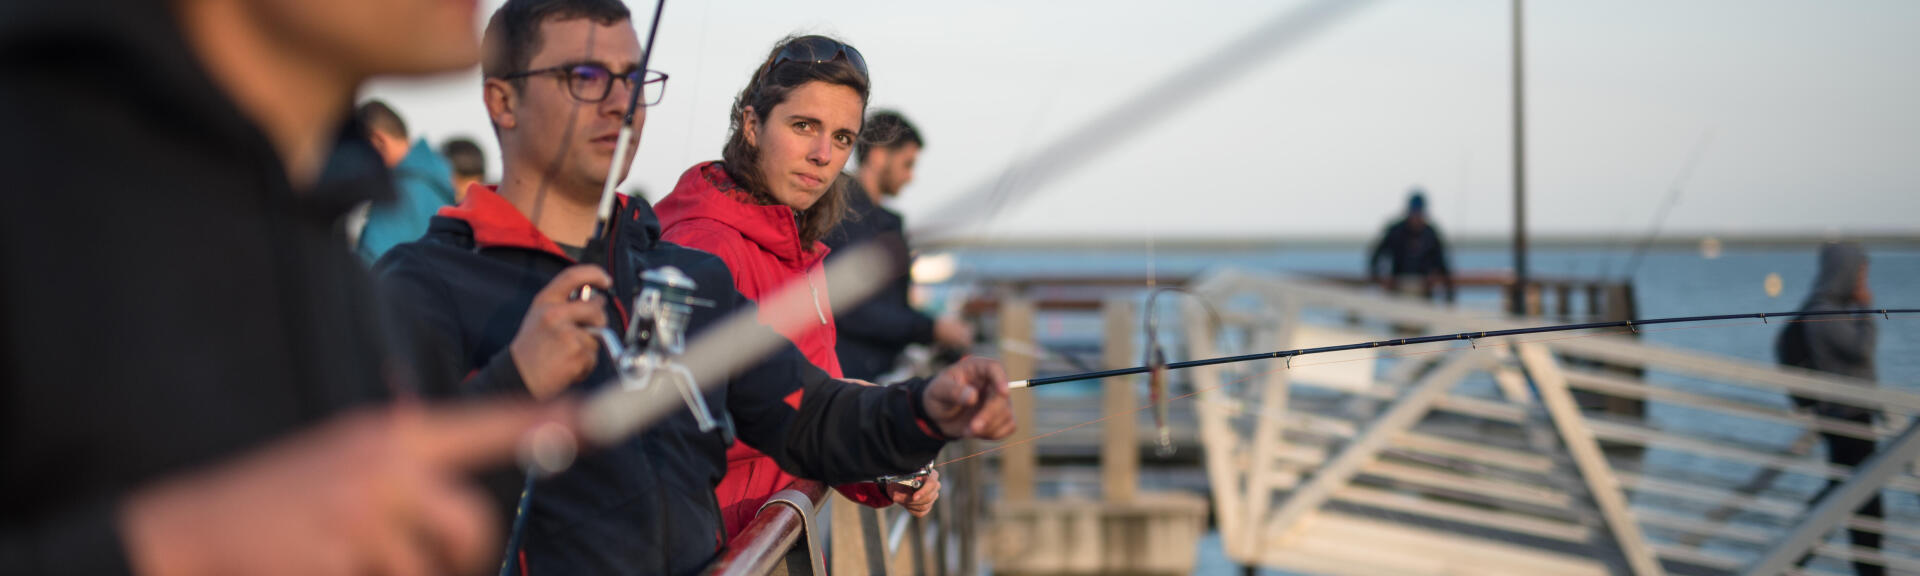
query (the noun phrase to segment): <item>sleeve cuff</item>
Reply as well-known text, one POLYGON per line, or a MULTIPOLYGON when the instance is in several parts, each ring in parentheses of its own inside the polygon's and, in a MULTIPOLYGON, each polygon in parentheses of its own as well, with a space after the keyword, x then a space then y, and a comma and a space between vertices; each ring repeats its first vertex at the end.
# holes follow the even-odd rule
POLYGON ((469 375, 464 386, 467 390, 482 394, 504 394, 518 398, 531 398, 531 394, 509 349, 501 349, 484 368, 469 375))
POLYGON ((917 449, 931 446, 931 450, 936 452, 953 439, 943 435, 926 412, 923 400, 926 389, 932 384, 929 379, 917 378, 895 385, 906 392, 908 402, 911 407, 911 432, 903 432, 900 437, 908 439, 910 444, 917 449))

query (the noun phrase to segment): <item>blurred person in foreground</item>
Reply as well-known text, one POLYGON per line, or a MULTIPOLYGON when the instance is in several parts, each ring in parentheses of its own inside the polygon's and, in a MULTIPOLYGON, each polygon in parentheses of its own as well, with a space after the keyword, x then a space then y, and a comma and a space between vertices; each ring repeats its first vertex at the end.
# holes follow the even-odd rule
MULTIPOLYGON (((1876 383, 1875 350, 1877 343, 1877 327, 1872 316, 1816 316, 1788 323, 1776 342, 1776 358, 1782 364, 1843 376, 1868 384, 1876 383)), ((1868 258, 1862 246, 1854 242, 1831 242, 1822 246, 1819 256, 1819 271, 1810 294, 1800 311, 1828 311, 1862 309, 1872 305, 1872 295, 1868 287, 1868 258)), ((1852 468, 1861 465, 1878 450, 1873 439, 1821 432, 1821 436, 1828 449, 1828 459, 1831 463, 1852 468)), ((1824 417, 1848 421, 1872 427, 1878 411, 1862 407, 1795 396, 1793 400, 1802 410, 1811 410, 1824 417)), ((1853 546, 1879 550, 1881 537, 1876 532, 1848 530, 1853 546)), ((1877 519, 1883 517, 1881 497, 1877 494, 1856 512, 1860 516, 1877 519)), ((1885 573, 1882 566, 1855 561, 1855 572, 1863 576, 1875 576, 1885 573)), ((1821 499, 1841 484, 1838 480, 1830 480, 1815 501, 1821 499)))
MULTIPOLYGON (((664 96, 665 75, 639 70, 641 46, 627 7, 617 0, 510 0, 491 17, 485 36, 484 97, 505 160, 500 186, 474 185, 461 205, 440 211, 425 239, 397 247, 375 267, 385 293, 420 329, 411 342, 415 364, 442 370, 426 380, 451 384, 430 394, 560 398, 621 384, 594 333, 605 327, 624 334, 644 272, 672 265, 697 283, 696 297, 713 303, 693 310, 686 334, 695 339, 716 320, 750 306, 719 257, 664 242, 652 210, 643 199, 621 196, 600 259, 583 262, 631 90, 643 89, 633 120, 635 136, 643 134, 648 108, 664 96), (569 298, 583 284, 610 291, 614 298, 569 298)), ((572 469, 534 482, 519 547, 507 553, 524 574, 689 574, 701 571, 729 539, 716 497, 731 446, 750 446, 779 465, 771 472, 872 487, 872 478, 913 472, 932 461, 947 440, 971 436, 1003 437, 1012 427, 1003 374, 993 362, 981 358, 933 378, 881 389, 832 378, 785 343, 775 354, 712 386, 705 399, 717 420, 732 420, 739 444, 721 428, 703 432, 687 408, 621 445, 584 456, 572 469)), ((915 490, 890 485, 900 501, 928 501, 937 484, 915 490)), ((511 515, 519 500, 519 483, 496 496, 496 509, 511 515)))
POLYGON ((436 73, 468 67, 478 58, 473 4, 427 0, 199 0, 188 2, 73 0, 0 4, 0 164, 11 191, 0 229, 0 301, 5 305, 0 412, 0 574, 285 575, 472 573, 496 560, 495 514, 464 479, 470 469, 509 461, 523 433, 561 415, 517 402, 429 408, 410 402, 381 406, 392 392, 410 387, 402 371, 389 369, 363 268, 345 249, 339 219, 353 204, 388 195, 388 173, 352 118, 354 93, 369 76, 436 73))
POLYGON ((874 298, 837 315, 837 356, 846 377, 873 381, 893 371, 908 344, 934 344, 963 351, 972 344, 973 330, 964 322, 952 317, 935 318, 914 310, 909 302, 911 254, 905 235, 903 219, 899 214, 881 205, 885 200, 897 197, 914 176, 914 168, 925 143, 916 127, 896 111, 879 111, 869 115, 854 153, 859 165, 845 192, 848 215, 823 241, 831 249, 827 261, 832 263, 837 253, 868 242, 878 242, 887 250, 893 261, 888 283, 874 298))
POLYGON ((485 154, 475 141, 465 138, 452 138, 443 142, 440 147, 440 152, 452 169, 453 187, 455 195, 455 203, 464 200, 467 188, 477 183, 484 183, 486 176, 486 159, 485 154))
POLYGON ((355 250, 368 266, 395 245, 420 238, 426 232, 428 220, 439 208, 455 203, 454 177, 447 162, 432 149, 424 138, 411 140, 406 125, 400 116, 385 102, 373 100, 361 105, 356 112, 370 142, 393 175, 394 196, 388 200, 371 202, 355 250))
POLYGON ((1456 294, 1454 279, 1448 263, 1445 244, 1439 231, 1429 219, 1424 192, 1416 186, 1409 196, 1405 216, 1385 229, 1370 249, 1366 267, 1369 281, 1379 285, 1387 292, 1433 299, 1435 286, 1444 286, 1445 301, 1454 303, 1456 294), (1381 260, 1386 260, 1386 273, 1381 272, 1381 260))

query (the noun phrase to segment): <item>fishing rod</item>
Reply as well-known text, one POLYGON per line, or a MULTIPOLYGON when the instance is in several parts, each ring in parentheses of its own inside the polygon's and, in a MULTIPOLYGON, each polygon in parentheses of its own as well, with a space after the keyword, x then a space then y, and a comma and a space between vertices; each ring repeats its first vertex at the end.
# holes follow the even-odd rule
POLYGON ((1639 326, 1747 319, 1766 320, 1770 318, 1828 316, 1864 316, 1879 315, 1891 320, 1891 314, 1917 314, 1920 309, 1855 309, 1847 310, 1728 314, 1598 322, 1486 331, 1381 340, 1349 344, 1238 355, 1056 376, 1014 381, 1009 383, 1009 389, 1029 388, 1068 382, 1092 380, 1147 373, 1271 359, 1290 359, 1300 356, 1345 351, 1465 340, 1471 342, 1478 339, 1606 328, 1627 328, 1637 330, 1639 326))
MULTIPOLYGON (((633 122, 647 78, 647 71, 657 37, 665 0, 656 0, 656 5, 638 66, 629 85, 629 98, 618 136, 615 152, 602 193, 593 232, 583 249, 579 261, 597 263, 604 260, 607 240, 611 233, 615 189, 634 137, 633 122)), ((522 541, 532 499, 542 466, 529 465, 510 528, 499 572, 499 576, 511 576, 519 566, 522 541)), ((576 293, 577 300, 590 298, 594 289, 584 284, 576 293)), ((570 465, 572 459, 570 455, 560 460, 570 465)), ((696 409, 696 414, 703 417, 708 415, 696 409)), ((614 340, 608 340, 608 346, 614 345, 614 340)), ((564 450, 571 453, 571 448, 564 450)))
POLYGON ((597 219, 591 236, 582 251, 581 262, 600 262, 605 255, 606 243, 611 234, 613 223, 613 210, 618 193, 616 189, 626 168, 629 150, 634 146, 635 132, 633 126, 635 116, 641 105, 644 86, 647 82, 647 73, 657 37, 665 0, 657 0, 649 31, 635 76, 631 81, 629 99, 617 138, 615 151, 603 188, 597 212, 597 219))
MULTIPOLYGON (((1651 247, 1659 235, 1670 212, 1680 199, 1685 187, 1689 183, 1700 160, 1714 139, 1714 131, 1710 128, 1703 132, 1700 139, 1674 178, 1666 197, 1659 207, 1647 232, 1631 254, 1625 267, 1624 278, 1631 281, 1635 275, 1645 254, 1651 247)), ((1601 276, 1606 277, 1608 272, 1603 268, 1601 276)))

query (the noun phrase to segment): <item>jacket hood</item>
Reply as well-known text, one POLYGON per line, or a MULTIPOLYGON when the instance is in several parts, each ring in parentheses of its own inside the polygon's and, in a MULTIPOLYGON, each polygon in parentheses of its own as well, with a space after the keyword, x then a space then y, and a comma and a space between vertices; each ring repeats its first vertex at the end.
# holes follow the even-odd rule
MULTIPOLYGON (((497 193, 497 186, 474 183, 468 187, 466 198, 461 203, 441 208, 435 217, 464 223, 469 227, 476 249, 493 248, 514 248, 545 252, 561 258, 572 260, 562 250, 511 203, 497 193)), ((658 241, 661 233, 659 222, 650 206, 644 201, 635 201, 623 194, 616 198, 615 214, 622 222, 616 228, 616 241, 642 251, 652 248, 658 241)))
MULTIPOLYGON (((284 184, 289 178, 269 138, 214 81, 189 47, 171 3, 136 0, 68 0, 57 2, 0 2, 0 73, 11 82, 36 83, 111 82, 111 100, 88 102, 105 114, 128 114, 147 129, 166 133, 179 146, 205 149, 240 162, 272 167, 273 173, 259 175, 284 184)), ((291 195, 292 204, 309 217, 330 221, 366 200, 384 200, 392 195, 390 182, 382 182, 389 170, 361 165, 371 145, 362 146, 361 127, 347 113, 353 102, 342 101, 342 121, 320 179, 303 191, 284 186, 269 186, 269 194, 291 195)), ((69 87, 54 85, 42 88, 59 92, 69 87)))
POLYGON ((1868 262, 1864 248, 1856 242, 1829 242, 1821 248, 1819 270, 1812 293, 1807 301, 1808 305, 1822 304, 1836 306, 1852 304, 1859 278, 1859 272, 1868 262))
MULTIPOLYGON (((0 4, 0 65, 10 71, 26 68, 53 68, 91 61, 92 67, 114 73, 113 81, 131 101, 193 116, 189 119, 202 122, 221 116, 238 116, 230 101, 213 84, 188 47, 169 3, 128 0, 74 0, 59 2, 11 2, 0 4)), ((203 129, 231 130, 238 127, 233 119, 203 129)))
POLYGON ((774 256, 784 264, 796 268, 809 267, 825 257, 829 249, 823 244, 815 241, 811 246, 802 246, 794 211, 783 205, 760 205, 727 175, 722 164, 716 161, 697 164, 685 172, 669 195, 662 199, 658 207, 663 226, 670 228, 685 222, 708 220, 737 231, 744 238, 774 256))
POLYGON ((394 169, 398 175, 419 180, 426 184, 423 188, 430 191, 441 204, 452 205, 456 201, 452 183, 452 171, 447 162, 422 138, 414 141, 408 152, 394 169))

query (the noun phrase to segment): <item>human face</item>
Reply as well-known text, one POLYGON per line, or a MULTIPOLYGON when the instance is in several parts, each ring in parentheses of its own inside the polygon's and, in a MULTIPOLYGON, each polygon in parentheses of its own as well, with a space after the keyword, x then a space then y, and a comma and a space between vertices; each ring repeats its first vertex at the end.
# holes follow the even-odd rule
MULTIPOLYGON (((504 170, 521 174, 546 174, 560 193, 596 199, 603 187, 613 158, 621 122, 633 86, 615 80, 606 98, 598 102, 583 102, 573 97, 563 73, 526 76, 517 90, 508 80, 488 79, 488 105, 500 130, 504 170)), ((621 76, 638 69, 641 50, 637 35, 629 20, 604 25, 585 19, 543 22, 540 46, 528 63, 528 70, 596 63, 621 76)), ((645 106, 635 111, 633 128, 637 139, 622 163, 629 170, 645 120, 645 106)))
POLYGON ((331 0, 320 2, 305 0, 252 0, 255 13, 270 22, 283 40, 321 54, 326 54, 345 69, 360 76, 396 74, 407 75, 453 71, 477 63, 479 55, 477 0, 331 0))
POLYGON ((910 142, 893 150, 875 149, 869 151, 870 158, 876 161, 876 168, 878 172, 878 192, 887 198, 896 197, 904 187, 912 181, 914 174, 914 169, 920 149, 919 145, 910 142))
POLYGON ((757 149, 760 177, 776 201, 791 208, 803 210, 811 207, 828 191, 850 156, 863 121, 864 101, 854 89, 836 84, 814 81, 802 85, 791 92, 786 100, 765 114, 749 109, 748 143, 757 149))

